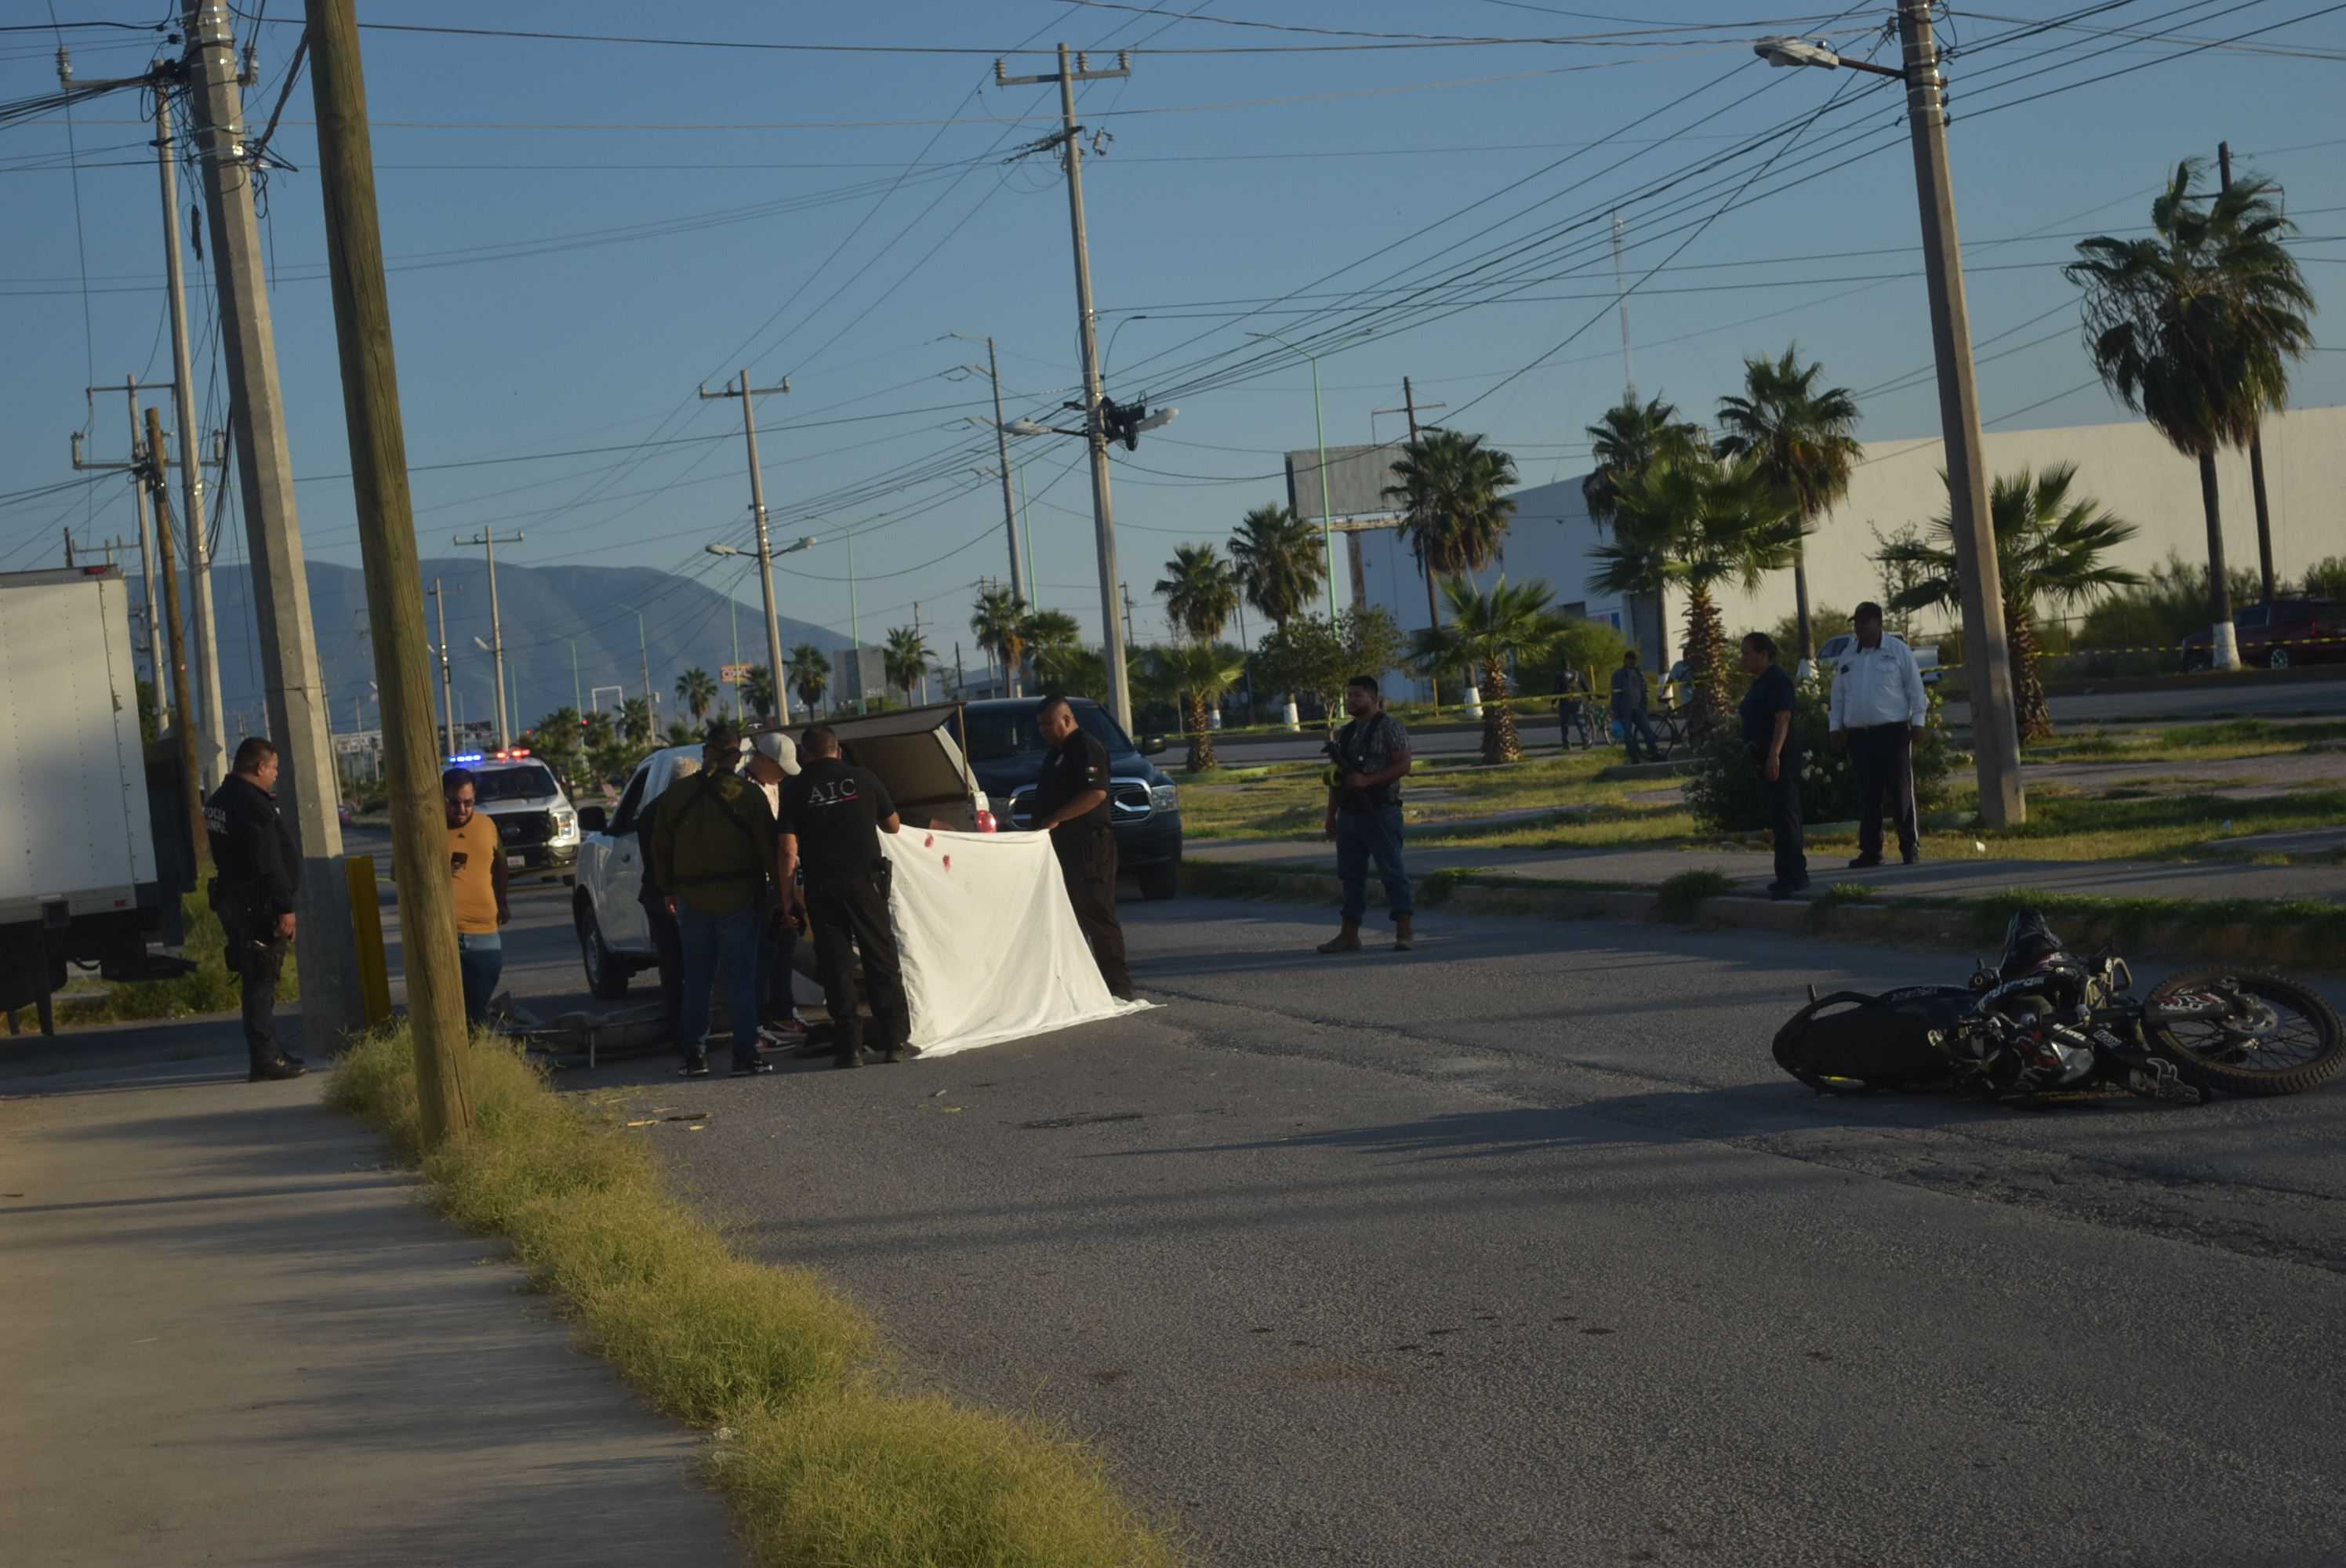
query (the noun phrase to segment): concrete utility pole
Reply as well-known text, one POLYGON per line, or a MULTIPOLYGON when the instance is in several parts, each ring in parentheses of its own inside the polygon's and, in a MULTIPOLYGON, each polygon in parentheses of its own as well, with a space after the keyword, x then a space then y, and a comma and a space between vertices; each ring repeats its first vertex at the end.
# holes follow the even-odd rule
POLYGON ((250 133, 243 117, 234 32, 225 0, 182 0, 185 90, 196 129, 195 150, 207 205, 238 472, 246 525, 270 734, 280 755, 280 796, 290 798, 291 826, 304 863, 296 949, 305 1037, 320 1047, 365 1024, 339 822, 333 796, 334 765, 309 596, 261 247, 253 202, 250 133))
POLYGON ((209 837, 204 811, 205 790, 198 772, 199 756, 191 714, 173 546, 168 488, 160 457, 163 450, 159 414, 151 407, 145 411, 146 436, 141 483, 151 487, 173 655, 169 673, 178 720, 174 727, 180 773, 182 808, 188 817, 196 864, 200 868, 209 862, 209 837))
MULTIPOLYGON (((1428 603, 1430 628, 1439 631, 1441 625, 1431 559, 1421 554, 1428 603)), ((1405 375, 1403 380, 1404 409, 1407 417, 1410 445, 1413 447, 1419 437, 1419 428, 1412 379, 1405 375)), ((1438 675, 1429 672, 1433 708, 1437 717, 1441 708, 1438 675)))
MULTIPOLYGON (((485 552, 492 624, 489 649, 493 658, 499 748, 504 751, 512 748, 512 735, 505 679, 505 668, 495 565, 495 545, 498 543, 516 544, 525 542, 525 534, 519 532, 500 540, 490 528, 484 528, 470 539, 458 537, 454 542, 460 546, 482 546, 485 552)), ((368 166, 371 178, 371 158, 368 166)))
POLYGON ((788 377, 778 387, 752 388, 747 368, 740 372, 739 388, 711 393, 701 388, 699 395, 704 399, 737 397, 741 401, 756 536, 756 555, 763 597, 770 665, 777 683, 776 698, 782 725, 791 722, 786 697, 781 694, 782 645, 773 584, 772 551, 759 457, 753 407, 755 396, 790 392, 788 377))
POLYGON ((1988 510, 1989 490, 1945 131, 1946 118, 1929 0, 1900 0, 1899 19, 1947 462, 1981 816, 1988 828, 1998 829, 2025 821, 2026 815, 1997 551, 1988 510))
POLYGON ((985 341, 988 351, 988 374, 992 383, 996 438, 1008 539, 1011 587, 1015 602, 1022 608, 1032 599, 1031 586, 1022 570, 1022 556, 1017 512, 1013 504, 1011 470, 994 339, 989 334, 985 341))
POLYGON ((434 600, 438 628, 438 652, 444 747, 443 756, 454 756, 457 751, 454 713, 453 683, 445 626, 444 599, 447 591, 436 575, 428 595, 434 600))
POLYGON ((1076 83, 1129 77, 1129 54, 1119 54, 1117 70, 1091 72, 1080 55, 1072 59, 1065 43, 1057 46, 1058 70, 1053 75, 1009 77, 996 63, 996 82, 1001 86, 1056 83, 1060 90, 1063 123, 1060 137, 1064 149, 1077 297, 1084 391, 1084 421, 1094 501, 1109 708, 1117 723, 1130 731, 1131 711, 1126 646, 1127 639, 1119 622, 1113 514, 1098 352, 1081 178, 1083 155, 1072 90, 1076 83))
POLYGON ((446 876, 440 768, 432 735, 428 654, 356 20, 352 0, 309 0, 306 9, 329 264, 377 682, 381 747, 399 893, 411 1033, 417 1073, 422 1139, 426 1149, 472 1125, 464 1012, 451 884, 446 876))
POLYGON ((159 76, 154 83, 154 116, 161 200, 168 313, 173 342, 173 392, 176 427, 180 453, 182 508, 189 567, 193 630, 194 688, 199 703, 200 759, 206 790, 216 788, 228 775, 216 627, 210 580, 211 552, 205 502, 200 438, 195 409, 182 265, 169 90, 159 76))
MULTIPOLYGON (((138 400, 138 384, 135 377, 127 377, 124 383, 130 423, 130 459, 123 462, 89 460, 84 454, 81 433, 71 437, 72 466, 77 471, 122 471, 131 473, 139 534, 138 541, 145 599, 146 648, 157 723, 159 730, 174 709, 169 695, 168 664, 171 656, 166 646, 158 579, 158 565, 153 553, 147 484, 143 471, 144 436, 138 400)), ((74 565, 74 551, 69 525, 66 531, 67 567, 74 565)), ((112 388, 87 388, 91 394, 112 388)))
MULTIPOLYGON (((2259 542, 2261 602, 2270 604, 2277 595, 2267 486, 2259 425, 2259 431, 2251 435, 2249 450, 2259 542)), ((2221 189, 2228 192, 2233 185, 2231 151, 2228 140, 2218 144, 2221 189)))

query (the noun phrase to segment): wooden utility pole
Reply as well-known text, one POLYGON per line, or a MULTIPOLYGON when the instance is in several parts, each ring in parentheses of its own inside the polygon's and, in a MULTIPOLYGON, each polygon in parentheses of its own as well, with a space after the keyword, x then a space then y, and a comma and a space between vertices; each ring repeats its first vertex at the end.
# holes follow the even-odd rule
POLYGON ((185 52, 181 82, 195 129, 190 155, 204 189, 238 478, 246 527, 269 736, 280 755, 280 793, 302 862, 297 949, 304 1038, 320 1050, 366 1023, 334 789, 335 768, 309 592, 254 192, 256 157, 241 99, 242 82, 230 15, 223 0, 180 0, 185 52))
POLYGON ((182 808, 188 817, 195 861, 199 871, 209 864, 209 835, 204 812, 202 781, 193 722, 172 534, 172 518, 168 483, 160 458, 163 449, 159 413, 151 406, 146 410, 145 460, 138 476, 151 494, 171 652, 168 677, 176 718, 173 728, 180 772, 182 808))
POLYGON ((423 1140, 427 1148, 471 1125, 464 1014, 437 752, 433 741, 430 667, 356 19, 352 0, 309 0, 306 9, 326 238, 352 465, 378 686, 384 775, 400 901, 411 1031, 417 1070, 423 1140))
POLYGON ((997 60, 994 76, 999 87, 1055 83, 1059 88, 1064 127, 1058 136, 1064 152, 1078 306, 1084 422, 1094 502, 1103 622, 1104 656, 1111 716, 1128 731, 1133 727, 1126 648, 1130 636, 1119 622, 1117 573, 1105 412, 1082 186, 1082 130, 1075 117, 1074 88, 1078 83, 1129 77, 1129 54, 1119 54, 1117 69, 1096 72, 1062 43, 1057 48, 1057 70, 1051 74, 1010 78, 997 60))
MULTIPOLYGON (((2259 545, 2261 601, 2269 605, 2277 597, 2277 589, 2265 470, 2259 427, 2251 437, 2249 448, 2259 545)), ((2232 188, 2232 157, 2228 140, 2218 144, 2218 159, 2221 189, 2228 191, 2232 188)))
POLYGON ((489 650, 492 654, 499 750, 512 748, 512 717, 509 712, 505 668, 495 565, 495 545, 499 543, 515 544, 525 542, 525 535, 520 532, 500 540, 491 528, 484 527, 469 539, 458 537, 454 542, 460 546, 483 545, 486 555, 487 583, 492 619, 489 650))

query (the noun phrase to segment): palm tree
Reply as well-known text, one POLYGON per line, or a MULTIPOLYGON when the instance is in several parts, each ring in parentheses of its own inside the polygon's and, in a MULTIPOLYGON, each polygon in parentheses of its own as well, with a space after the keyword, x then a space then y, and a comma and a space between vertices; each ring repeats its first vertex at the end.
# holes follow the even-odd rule
POLYGON ((1230 565, 1222 560, 1213 544, 1178 545, 1174 558, 1164 565, 1167 575, 1155 583, 1152 590, 1165 599, 1168 617, 1181 633, 1194 642, 1209 643, 1219 636, 1241 601, 1239 581, 1230 565))
POLYGON ((998 660, 1005 675, 1006 688, 1011 695, 1018 695, 1018 674, 1027 638, 1027 612, 1011 589, 1002 588, 986 590, 980 595, 969 624, 980 647, 998 660))
POLYGON ((1075 616, 1064 611, 1028 609, 1022 624, 1028 661, 1038 679, 1065 692, 1071 676, 1078 669, 1086 651, 1081 646, 1081 628, 1075 616))
POLYGON ((827 656, 818 647, 809 643, 801 643, 790 650, 786 666, 792 688, 810 715, 815 710, 829 687, 831 667, 827 656))
POLYGON ((688 745, 700 738, 702 732, 684 719, 673 720, 666 728, 666 743, 671 747, 688 745))
POLYGON ((1623 478, 1642 472, 1658 459, 1688 457, 1704 445, 1704 433, 1699 426, 1680 419, 1678 407, 1658 397, 1641 405, 1627 396, 1622 402, 1606 411, 1599 423, 1584 427, 1594 444, 1595 467, 1581 484, 1584 500, 1590 520, 1604 525, 1613 520, 1617 485, 1623 478))
POLYGON ((631 744, 641 746, 649 744, 653 730, 653 716, 651 703, 648 697, 630 697, 624 701, 621 711, 620 730, 631 744))
MULTIPOLYGON (((1861 413, 1854 397, 1846 388, 1819 388, 1824 367, 1818 361, 1800 367, 1795 342, 1775 361, 1760 356, 1746 359, 1744 395, 1721 398, 1717 417, 1724 433, 1715 445, 1720 458, 1749 459, 1757 478, 1770 487, 1800 524, 1802 536, 1846 494, 1862 447, 1852 434, 1861 413)), ((1795 538, 1792 557, 1800 660, 1812 659, 1814 649, 1803 542, 1795 538)))
POLYGON ((1400 483, 1385 487, 1384 498, 1399 503, 1404 510, 1403 532, 1426 577, 1430 628, 1439 631, 1441 623, 1433 581, 1480 571, 1503 559, 1504 538, 1515 504, 1502 493, 1517 482, 1512 456, 1482 444, 1484 437, 1438 429, 1410 442, 1392 467, 1400 483))
POLYGON ((1565 619, 1550 609, 1554 593, 1545 581, 1510 585, 1503 575, 1487 594, 1456 579, 1444 582, 1443 594, 1453 615, 1449 626, 1423 629, 1413 637, 1413 655, 1422 667, 1464 667, 1480 672, 1484 706, 1482 760, 1489 765, 1521 761, 1523 753, 1513 713, 1507 703, 1509 657, 1525 663, 1543 658, 1566 629, 1565 619))
POLYGON ((1328 570, 1322 533, 1286 506, 1266 505, 1249 511, 1229 543, 1229 552, 1238 582, 1246 601, 1279 627, 1300 613, 1319 592, 1328 570))
POLYGON ((703 719, 718 696, 718 684, 704 668, 694 667, 687 670, 676 682, 676 692, 697 723, 703 719))
MULTIPOLYGON (((2139 529, 2114 516, 2090 494, 2071 495, 2076 466, 2062 463, 2033 475, 2025 469, 1994 480, 1989 513, 1995 543, 2020 738, 2025 742, 2051 738, 2055 731, 2038 667, 2035 625, 2040 601, 2067 607, 2089 602, 2106 589, 2140 585, 2141 575, 2104 562, 2103 556, 2135 537, 2139 529)), ((1876 559, 1887 567, 1914 569, 1913 581, 1892 599, 1891 609, 1903 611, 1960 604, 1953 517, 1936 519, 1934 541, 1913 536, 1890 543, 1876 559)))
POLYGON ((1243 652, 1229 645, 1199 640, 1148 649, 1144 672, 1146 683, 1168 698, 1184 704, 1190 740, 1185 766, 1194 774, 1217 768, 1209 710, 1243 677, 1246 662, 1243 652))
POLYGON ((918 627, 897 627, 888 633, 883 656, 886 677, 890 684, 903 691, 908 707, 913 701, 913 687, 918 684, 925 687, 928 662, 934 656, 918 627))
POLYGON ((1605 565, 1591 585, 1611 592, 1647 592, 1656 580, 1685 587, 1688 599, 1683 643, 1690 688, 1690 729, 1706 733, 1726 707, 1725 637, 1712 590, 1720 582, 1736 581, 1749 592, 1766 573, 1791 563, 1801 534, 1801 521, 1749 460, 1724 463, 1698 454, 1684 460, 1661 462, 1622 484, 1617 495, 1613 540, 1589 552, 1605 565))
POLYGON ((777 715, 778 706, 776 699, 778 691, 771 670, 767 666, 758 665, 750 667, 740 688, 743 699, 761 722, 771 723, 777 715))
MULTIPOLYGON (((2171 444, 2198 460, 2208 544, 2209 595, 2216 667, 2229 668, 2239 662, 2227 581, 2215 453, 2250 443, 2264 414, 2286 407, 2290 365, 2310 349, 2313 299, 2283 240, 2296 229, 2280 211, 2278 186, 2253 177, 2215 194, 2193 189, 2202 166, 2186 159, 2152 206, 2153 239, 2099 237, 2083 240, 2064 276, 2082 289, 2087 350, 2103 382, 2128 409, 2143 415, 2171 444)), ((2265 559, 2264 582, 2272 583, 2271 562, 2265 559)))

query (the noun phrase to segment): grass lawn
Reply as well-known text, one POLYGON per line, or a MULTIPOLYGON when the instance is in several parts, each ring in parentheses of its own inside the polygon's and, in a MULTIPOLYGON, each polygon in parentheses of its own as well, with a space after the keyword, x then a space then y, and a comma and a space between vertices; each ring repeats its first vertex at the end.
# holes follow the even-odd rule
MULTIPOLYGON (((1609 751, 1582 751, 1490 769, 1470 763, 1421 762, 1402 789, 1413 836, 1434 832, 1443 821, 1469 820, 1514 810, 1570 807, 1610 808, 1621 804, 1627 785, 1598 781, 1596 774, 1619 759, 1609 751)), ((1194 839, 1253 839, 1308 836, 1318 832, 1327 805, 1320 762, 1227 770, 1202 776, 1180 775, 1184 834, 1194 839)))
MULTIPOLYGON (((2239 720, 2147 730, 2110 732, 2093 728, 2026 748, 2024 759, 2029 762, 2105 761, 2191 763, 2308 753, 2346 744, 2346 722, 2281 724, 2255 719, 2239 720)), ((2341 757, 2341 772, 2346 775, 2346 757, 2341 757)))

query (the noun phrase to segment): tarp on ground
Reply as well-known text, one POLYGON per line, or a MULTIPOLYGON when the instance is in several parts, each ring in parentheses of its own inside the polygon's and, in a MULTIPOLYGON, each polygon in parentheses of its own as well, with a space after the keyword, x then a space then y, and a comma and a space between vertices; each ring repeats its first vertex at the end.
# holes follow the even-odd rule
POLYGON ((1078 925, 1049 840, 1041 833, 972 834, 908 827, 881 840, 892 870, 892 919, 901 951, 914 1046, 937 1056, 1146 1011, 1148 1003, 1121 1003, 1108 992, 1078 925))

